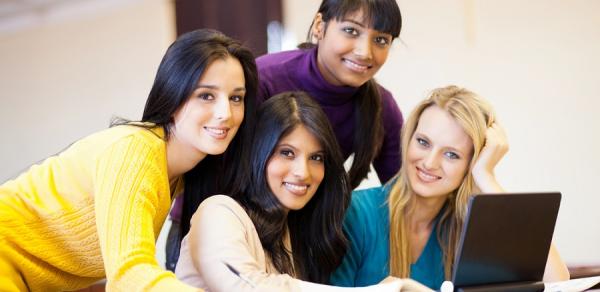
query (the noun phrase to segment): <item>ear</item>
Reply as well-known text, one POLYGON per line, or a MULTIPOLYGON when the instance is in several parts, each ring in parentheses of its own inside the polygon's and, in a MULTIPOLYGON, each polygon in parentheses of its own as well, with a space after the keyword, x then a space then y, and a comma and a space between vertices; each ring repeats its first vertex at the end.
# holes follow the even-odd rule
POLYGON ((311 32, 312 36, 312 42, 315 43, 322 39, 325 33, 325 22, 324 22, 322 17, 322 13, 317 13, 313 21, 312 30, 311 32))

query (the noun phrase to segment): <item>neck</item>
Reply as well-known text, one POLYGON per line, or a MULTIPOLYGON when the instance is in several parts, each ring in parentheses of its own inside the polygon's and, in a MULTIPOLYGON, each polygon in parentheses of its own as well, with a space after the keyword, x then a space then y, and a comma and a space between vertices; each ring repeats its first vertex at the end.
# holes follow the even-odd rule
POLYGON ((415 202, 415 207, 413 211, 409 216, 408 220, 409 224, 409 230, 416 232, 425 230, 429 230, 432 228, 434 220, 439 213, 439 212, 446 202, 447 196, 431 198, 424 198, 417 195, 415 202))
POLYGON ((189 145, 182 143, 175 135, 171 135, 167 143, 167 168, 169 179, 169 181, 173 181, 196 166, 199 162, 205 158, 206 154, 195 149, 194 149, 189 145))

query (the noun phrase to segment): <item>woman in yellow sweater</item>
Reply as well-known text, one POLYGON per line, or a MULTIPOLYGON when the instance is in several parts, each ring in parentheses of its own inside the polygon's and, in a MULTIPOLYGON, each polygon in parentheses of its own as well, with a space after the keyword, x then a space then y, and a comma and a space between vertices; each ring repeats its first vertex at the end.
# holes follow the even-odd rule
POLYGON ((0 291, 59 291, 80 289, 106 277, 108 290, 121 291, 151 290, 174 291, 198 290, 179 282, 173 273, 161 269, 155 258, 155 242, 175 195, 185 190, 186 196, 199 196, 200 192, 218 188, 215 177, 236 179, 229 173, 225 173, 219 166, 238 161, 247 126, 243 116, 252 117, 254 113, 254 97, 257 80, 253 54, 237 42, 216 31, 199 30, 182 35, 168 49, 160 65, 140 122, 124 122, 79 140, 61 153, 33 166, 26 172, 0 186, 0 291))

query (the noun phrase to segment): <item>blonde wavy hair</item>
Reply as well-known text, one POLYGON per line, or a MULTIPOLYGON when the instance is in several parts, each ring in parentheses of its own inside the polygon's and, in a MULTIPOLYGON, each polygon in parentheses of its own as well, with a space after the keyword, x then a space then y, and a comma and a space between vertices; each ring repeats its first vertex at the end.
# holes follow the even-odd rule
POLYGON ((401 142, 403 151, 402 158, 403 164, 391 189, 388 201, 390 213, 390 274, 397 277, 406 278, 410 276, 410 264, 411 260, 407 221, 415 206, 415 194, 408 179, 407 170, 407 150, 422 114, 428 107, 435 105, 446 111, 456 120, 473 142, 473 154, 470 159, 468 171, 459 187, 450 194, 445 205, 442 209, 436 231, 438 240, 443 251, 445 279, 450 279, 457 244, 466 212, 468 198, 477 191, 473 178, 470 171, 484 145, 486 130, 493 123, 495 118, 491 106, 483 99, 471 91, 455 86, 448 86, 433 90, 429 97, 416 106, 402 129, 401 142))

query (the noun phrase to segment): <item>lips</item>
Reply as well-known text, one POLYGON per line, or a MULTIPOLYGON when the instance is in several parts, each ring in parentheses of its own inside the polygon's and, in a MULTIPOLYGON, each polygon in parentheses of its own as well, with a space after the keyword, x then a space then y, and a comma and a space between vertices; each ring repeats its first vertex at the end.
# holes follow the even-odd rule
POLYGON ((288 190, 291 193, 298 196, 302 196, 306 194, 308 189, 310 185, 299 183, 297 183, 283 182, 283 185, 287 191, 288 190))
POLYGON ((346 67, 353 71, 360 73, 364 73, 367 72, 371 67, 372 69, 372 65, 358 62, 350 60, 350 59, 343 58, 342 60, 346 67))
POLYGON ((216 139, 224 139, 226 138, 229 131, 229 128, 225 127, 204 127, 204 128, 210 136, 216 139))
POLYGON ((440 180, 441 178, 441 177, 430 173, 423 170, 422 168, 416 167, 417 173, 417 175, 421 181, 428 183, 434 182, 440 180))

